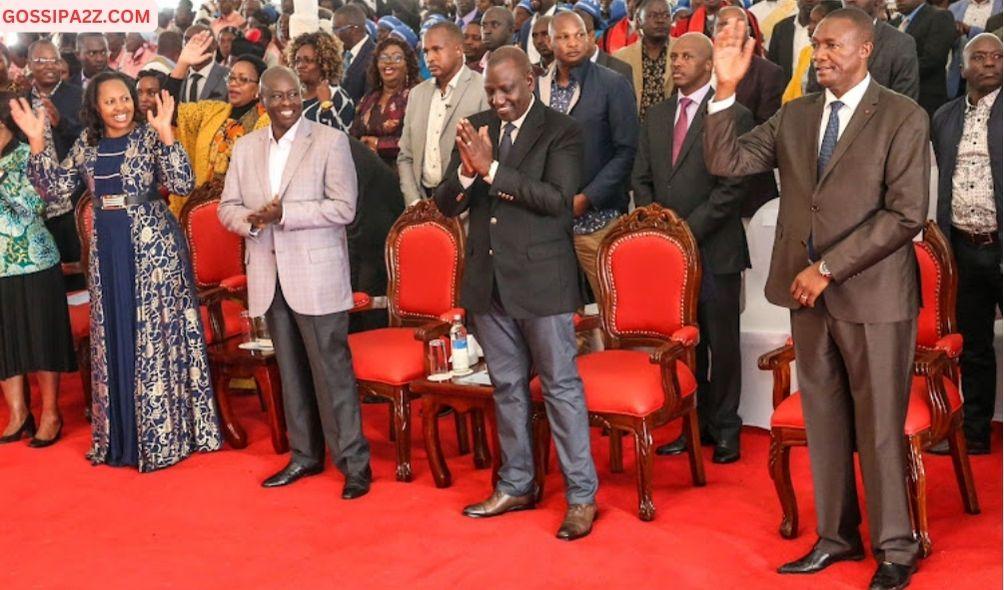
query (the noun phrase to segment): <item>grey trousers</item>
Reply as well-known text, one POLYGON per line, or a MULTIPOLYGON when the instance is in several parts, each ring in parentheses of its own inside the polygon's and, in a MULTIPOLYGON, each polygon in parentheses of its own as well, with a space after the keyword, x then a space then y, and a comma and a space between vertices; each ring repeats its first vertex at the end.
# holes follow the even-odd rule
POLYGON ((496 302, 490 312, 472 314, 476 336, 484 351, 494 389, 494 397, 501 461, 498 486, 499 491, 515 497, 533 492, 534 469, 529 381, 531 367, 535 368, 542 382, 547 413, 566 487, 566 497, 569 504, 594 503, 598 482, 591 453, 588 418, 582 384, 575 361, 577 347, 571 313, 528 319, 519 319, 509 316, 496 302))
POLYGON ((342 312, 320 316, 301 315, 290 309, 284 298, 281 287, 277 281, 273 301, 265 316, 275 349, 283 388, 283 401, 287 430, 294 463, 306 466, 323 465, 326 443, 335 466, 346 476, 361 474, 369 466, 370 454, 369 445, 362 432, 360 403, 347 340, 348 312, 342 312))
POLYGON ((915 563, 920 547, 913 537, 909 511, 906 472, 907 464, 904 426, 908 405, 916 335, 916 320, 884 323, 860 324, 837 320, 829 314, 821 297, 814 308, 804 308, 790 313, 813 481, 818 533, 824 552, 840 552, 861 544, 858 527, 862 519, 858 503, 853 455, 857 449, 867 504, 872 548, 878 559, 906 565, 915 563))

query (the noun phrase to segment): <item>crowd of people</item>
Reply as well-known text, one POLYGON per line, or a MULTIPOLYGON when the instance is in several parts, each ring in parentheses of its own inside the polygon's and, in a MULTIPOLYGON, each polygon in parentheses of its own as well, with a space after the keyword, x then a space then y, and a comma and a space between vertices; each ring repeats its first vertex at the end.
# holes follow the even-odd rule
MULTIPOLYGON (((573 313, 600 293, 596 259, 603 239, 630 208, 657 203, 680 214, 697 240, 701 258, 697 371, 700 435, 718 465, 740 460, 741 352, 742 273, 751 266, 743 222, 769 200, 781 196, 767 299, 791 311, 816 492, 819 540, 807 556, 781 567, 782 573, 812 573, 840 560, 862 558, 851 453, 860 454, 878 562, 871 588, 903 588, 919 555, 907 515, 902 434, 916 326, 918 289, 911 241, 927 218, 932 146, 937 170, 936 221, 952 245, 959 274, 958 323, 965 342, 961 360, 968 452, 988 453, 997 379, 992 325, 1001 306, 1001 0, 934 1, 738 0, 524 0, 512 6, 501 0, 361 0, 205 1, 180 0, 176 9, 162 11, 156 33, 21 34, 0 56, 0 377, 10 417, 0 440, 48 447, 60 438, 59 375, 76 367, 64 293, 84 285, 59 265, 84 260, 91 305, 92 461, 150 471, 223 445, 191 263, 178 218, 187 201, 218 198, 222 225, 245 238, 249 313, 267 318, 280 368, 292 457, 264 486, 283 486, 323 470, 326 446, 345 478, 344 499, 366 495, 372 478, 347 333, 386 325, 386 316, 349 317, 353 289, 381 295, 388 285, 381 244, 404 207, 430 198, 446 216, 464 216, 468 247, 460 301, 485 353, 495 393, 503 460, 498 485, 487 500, 464 509, 473 518, 531 507, 536 498, 529 428, 529 366, 540 375, 570 504, 557 536, 573 540, 591 532, 598 481, 591 454, 582 382, 576 370, 573 313), (86 191, 93 202, 93 229, 81 242, 73 208, 86 191), (38 381, 43 411, 36 422, 22 394, 29 374, 38 381)), ((682 437, 657 449, 661 455, 685 453, 689 442, 682 437)))

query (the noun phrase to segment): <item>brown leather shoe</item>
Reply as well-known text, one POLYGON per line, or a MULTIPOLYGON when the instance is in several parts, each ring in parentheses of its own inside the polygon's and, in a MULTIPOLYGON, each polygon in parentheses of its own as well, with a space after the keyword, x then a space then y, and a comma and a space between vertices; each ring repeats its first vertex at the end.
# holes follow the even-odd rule
POLYGON ((520 496, 510 496, 496 489, 488 499, 480 503, 469 505, 463 509, 463 515, 474 518, 483 518, 497 516, 514 511, 530 509, 534 507, 536 492, 534 491, 526 495, 520 496))
POLYGON ((557 533, 557 538, 571 541, 586 536, 591 532, 592 526, 597 514, 597 506, 594 502, 590 504, 572 504, 568 506, 564 520, 557 533))

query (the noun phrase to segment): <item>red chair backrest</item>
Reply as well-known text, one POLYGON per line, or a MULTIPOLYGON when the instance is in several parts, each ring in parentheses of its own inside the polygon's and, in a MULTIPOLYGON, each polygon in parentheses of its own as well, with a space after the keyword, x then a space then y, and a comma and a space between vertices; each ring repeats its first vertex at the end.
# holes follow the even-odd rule
POLYGON ((462 231, 458 221, 443 217, 432 201, 419 201, 404 211, 389 232, 385 252, 389 278, 388 297, 392 325, 401 325, 409 320, 418 321, 436 319, 443 313, 458 306, 460 277, 462 273, 464 252, 462 231))
POLYGON ((657 205, 640 208, 620 219, 603 241, 597 262, 601 286, 600 298, 604 329, 608 335, 618 339, 648 339, 666 341, 682 325, 696 325, 696 305, 700 279, 699 255, 695 240, 684 222, 670 210, 657 205))
POLYGON ((192 204, 184 210, 183 225, 189 247, 197 289, 202 289, 218 285, 220 281, 244 273, 243 258, 243 239, 225 228, 218 219, 217 213, 219 201, 215 199, 192 204))
POLYGON ((913 243, 918 265, 920 278, 921 306, 918 314, 917 347, 933 347, 937 340, 954 331, 954 312, 957 279, 955 272, 954 260, 946 239, 935 223, 928 221, 925 227, 923 240, 913 243))

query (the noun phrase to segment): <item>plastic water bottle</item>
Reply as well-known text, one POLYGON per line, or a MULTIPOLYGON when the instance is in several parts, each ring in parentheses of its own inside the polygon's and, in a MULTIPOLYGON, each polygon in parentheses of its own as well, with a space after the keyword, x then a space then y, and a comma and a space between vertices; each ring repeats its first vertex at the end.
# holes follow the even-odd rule
POLYGON ((461 316, 458 314, 454 316, 452 325, 450 329, 450 337, 452 356, 452 370, 456 373, 464 373, 470 370, 470 361, 468 353, 468 349, 467 332, 462 320, 461 316))

